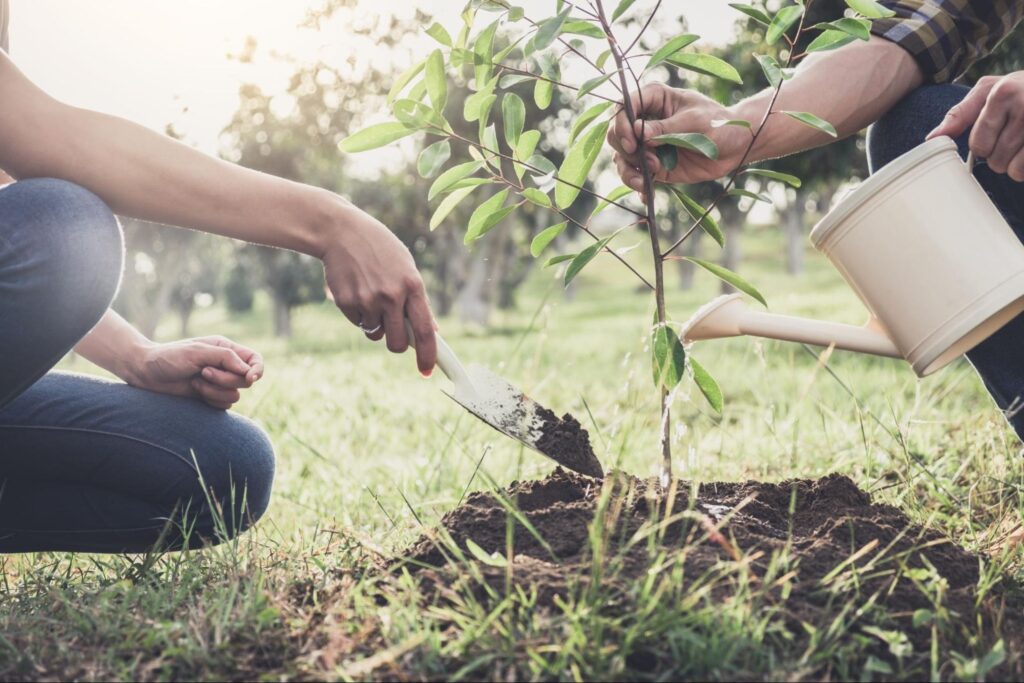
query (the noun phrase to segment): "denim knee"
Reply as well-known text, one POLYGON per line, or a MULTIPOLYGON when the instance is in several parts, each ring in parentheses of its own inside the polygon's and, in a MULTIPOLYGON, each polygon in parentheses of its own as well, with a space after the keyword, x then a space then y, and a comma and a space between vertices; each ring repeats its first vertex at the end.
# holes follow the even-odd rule
MULTIPOLYGON (((963 99, 970 90, 965 86, 949 84, 922 86, 913 91, 896 104, 889 112, 869 128, 867 139, 867 146, 870 171, 874 173, 894 159, 925 141, 926 135, 939 125, 949 110, 963 99)), ((958 142, 962 155, 966 155, 966 133, 958 142)))
POLYGON ((3 286, 17 289, 19 294, 33 299, 42 316, 63 327, 83 335, 96 323, 110 305, 119 286, 123 264, 123 239, 119 223, 109 207, 93 193, 73 183, 57 179, 39 178, 20 181, 3 190, 3 205, 11 208, 2 236, 7 252, 5 259, 14 272, 13 281, 3 286))
POLYGON ((206 488, 219 508, 218 512, 223 518, 223 531, 232 537, 246 530, 264 514, 269 504, 275 470, 275 457, 272 443, 264 430, 247 418, 225 411, 223 421, 219 421, 217 444, 213 447, 220 451, 214 459, 209 452, 201 461, 218 463, 217 472, 203 471, 202 474, 206 488))

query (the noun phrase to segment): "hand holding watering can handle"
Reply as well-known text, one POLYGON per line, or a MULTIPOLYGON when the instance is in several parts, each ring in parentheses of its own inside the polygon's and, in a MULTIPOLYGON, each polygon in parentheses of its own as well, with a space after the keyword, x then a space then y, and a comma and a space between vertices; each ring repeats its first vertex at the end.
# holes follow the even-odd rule
MULTIPOLYGON (((437 365, 450 380, 457 385, 461 384, 472 385, 466 370, 454 352, 439 333, 435 330, 435 336, 437 351, 437 365)), ((404 322, 406 331, 410 345, 415 349, 416 339, 410 322, 407 317, 404 322)))

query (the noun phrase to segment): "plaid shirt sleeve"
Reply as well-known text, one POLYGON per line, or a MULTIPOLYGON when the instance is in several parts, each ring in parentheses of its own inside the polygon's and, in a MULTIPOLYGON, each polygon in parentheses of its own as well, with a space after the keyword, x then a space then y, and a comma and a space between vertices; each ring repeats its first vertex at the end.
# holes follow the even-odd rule
POLYGON ((892 18, 873 20, 872 33, 900 45, 910 53, 921 67, 927 81, 940 83, 952 81, 964 73, 973 62, 991 52, 996 46, 1024 17, 1024 0, 880 0, 880 4, 896 13, 892 18))

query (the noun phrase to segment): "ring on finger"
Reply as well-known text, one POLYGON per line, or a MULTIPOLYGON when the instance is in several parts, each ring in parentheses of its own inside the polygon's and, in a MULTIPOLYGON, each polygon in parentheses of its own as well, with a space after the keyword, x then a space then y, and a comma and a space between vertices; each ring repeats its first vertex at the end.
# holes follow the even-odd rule
POLYGON ((362 318, 357 326, 362 332, 368 336, 372 335, 380 331, 383 326, 383 323, 378 323, 378 325, 372 328, 368 328, 364 326, 362 318))

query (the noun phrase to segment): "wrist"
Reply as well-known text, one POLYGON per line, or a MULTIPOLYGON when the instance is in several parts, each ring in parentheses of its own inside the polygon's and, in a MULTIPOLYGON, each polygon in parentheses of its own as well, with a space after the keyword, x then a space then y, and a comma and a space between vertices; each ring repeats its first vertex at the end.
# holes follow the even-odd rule
POLYGON ((134 342, 119 354, 114 368, 112 368, 112 372, 128 384, 134 386, 144 386, 148 364, 153 352, 159 344, 143 338, 134 342))
POLYGON ((322 260, 326 254, 339 239, 346 226, 352 225, 352 213, 357 210, 352 204, 337 194, 317 188, 308 188, 312 193, 306 205, 303 233, 303 247, 298 250, 322 260))

